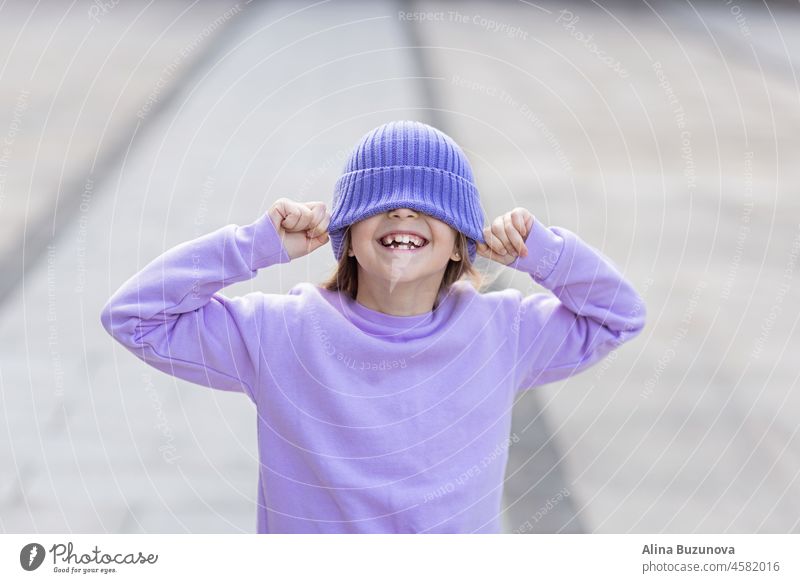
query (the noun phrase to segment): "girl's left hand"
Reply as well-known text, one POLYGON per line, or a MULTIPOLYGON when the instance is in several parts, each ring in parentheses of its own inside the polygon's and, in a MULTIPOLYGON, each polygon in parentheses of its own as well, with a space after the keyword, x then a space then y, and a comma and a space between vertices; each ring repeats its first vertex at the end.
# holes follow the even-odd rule
POLYGON ((517 207, 511 211, 496 218, 488 228, 484 229, 484 236, 486 243, 477 243, 477 254, 505 265, 511 264, 518 256, 525 257, 529 253, 525 242, 533 226, 534 220, 533 214, 523 207, 517 207))

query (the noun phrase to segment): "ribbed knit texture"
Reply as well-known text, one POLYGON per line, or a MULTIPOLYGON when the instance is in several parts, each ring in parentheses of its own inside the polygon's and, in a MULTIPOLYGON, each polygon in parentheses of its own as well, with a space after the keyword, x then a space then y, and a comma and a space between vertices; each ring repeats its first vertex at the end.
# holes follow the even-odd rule
POLYGON ((345 231, 348 226, 376 214, 396 208, 412 208, 441 220, 468 237, 468 252, 471 262, 476 258, 476 241, 484 242, 483 233, 484 215, 470 164, 460 147, 448 136, 439 130, 420 121, 393 121, 378 127, 365 134, 350 154, 342 175, 335 184, 329 234, 335 257, 339 260, 343 252, 342 245, 345 231))

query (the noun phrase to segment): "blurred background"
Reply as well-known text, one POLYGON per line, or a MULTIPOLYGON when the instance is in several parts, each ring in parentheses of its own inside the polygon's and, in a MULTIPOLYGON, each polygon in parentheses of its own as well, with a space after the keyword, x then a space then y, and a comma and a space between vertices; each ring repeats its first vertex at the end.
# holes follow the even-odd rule
MULTIPOLYGON (((120 284, 162 251, 227 224, 252 222, 279 197, 330 202, 332 189, 349 149, 368 130, 391 119, 418 119, 452 135, 471 159, 488 219, 523 205, 547 224, 568 227, 615 262, 646 300, 648 323, 642 335, 583 374, 527 392, 516 403, 503 511, 507 533, 800 532, 798 333, 800 226, 800 86, 800 19, 797 2, 621 2, 358 2, 102 1, 10 0, 0 8, 0 532, 255 532, 257 454, 254 407, 246 397, 181 382, 143 364, 108 336, 99 323, 100 308, 120 284)), ((225 289, 226 296, 256 290, 283 294, 299 281, 321 282, 334 268, 334 257, 324 250, 225 289)), ((541 292, 525 275, 479 261, 482 271, 500 271, 496 286, 541 292)))

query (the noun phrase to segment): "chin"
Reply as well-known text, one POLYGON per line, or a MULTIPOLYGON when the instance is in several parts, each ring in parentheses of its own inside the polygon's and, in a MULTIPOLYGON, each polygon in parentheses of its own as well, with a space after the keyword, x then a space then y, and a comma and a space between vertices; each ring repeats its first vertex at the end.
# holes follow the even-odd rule
POLYGON ((438 275, 443 277, 445 268, 437 270, 435 269, 429 269, 425 270, 417 268, 411 269, 400 269, 393 272, 389 269, 383 271, 384 275, 387 279, 391 279, 396 282, 404 282, 404 283, 424 280, 438 275))
POLYGON ((386 281, 392 281, 396 283, 402 282, 405 283, 411 282, 422 279, 426 276, 426 274, 417 272, 417 270, 402 270, 393 272, 389 269, 384 269, 381 274, 386 281))

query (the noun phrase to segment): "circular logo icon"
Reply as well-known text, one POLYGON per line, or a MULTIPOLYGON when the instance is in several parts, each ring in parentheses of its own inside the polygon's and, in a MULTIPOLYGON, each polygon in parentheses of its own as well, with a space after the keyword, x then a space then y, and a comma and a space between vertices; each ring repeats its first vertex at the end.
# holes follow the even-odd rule
POLYGON ((35 543, 29 543, 23 547, 20 553, 20 563, 23 569, 27 571, 32 571, 36 569, 41 565, 45 558, 45 549, 41 544, 35 543))

